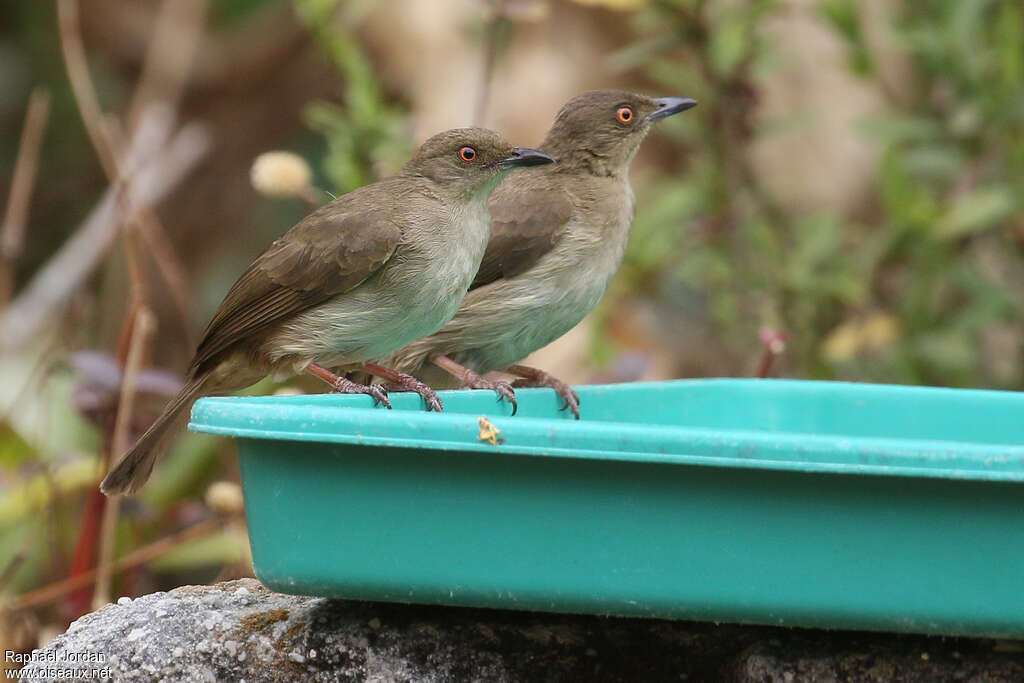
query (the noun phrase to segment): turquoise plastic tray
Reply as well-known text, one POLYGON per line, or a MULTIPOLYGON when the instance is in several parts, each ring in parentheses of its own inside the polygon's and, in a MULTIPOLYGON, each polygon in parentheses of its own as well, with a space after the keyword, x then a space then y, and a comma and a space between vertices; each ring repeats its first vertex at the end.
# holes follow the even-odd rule
POLYGON ((1024 393, 773 380, 699 380, 579 387, 583 420, 570 419, 549 390, 520 390, 516 417, 488 391, 442 392, 446 413, 426 413, 416 395, 391 394, 395 410, 375 409, 369 397, 333 395, 203 399, 193 408, 191 430, 237 437, 255 571, 265 585, 281 592, 375 600, 826 627, 1024 637, 1024 393), (480 439, 482 415, 499 430, 497 446, 480 439))

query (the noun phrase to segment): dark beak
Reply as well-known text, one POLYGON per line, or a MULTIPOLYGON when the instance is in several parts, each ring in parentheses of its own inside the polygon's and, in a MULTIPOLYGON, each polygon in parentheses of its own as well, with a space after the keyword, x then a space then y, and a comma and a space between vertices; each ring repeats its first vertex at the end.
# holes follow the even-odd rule
POLYGON ((553 163, 554 159, 541 151, 529 148, 515 147, 511 155, 496 163, 500 168, 505 169, 521 167, 535 166, 553 163))
POLYGON ((697 101, 690 98, 666 97, 653 99, 659 106, 651 113, 647 117, 647 122, 653 122, 689 109, 697 105, 697 101))

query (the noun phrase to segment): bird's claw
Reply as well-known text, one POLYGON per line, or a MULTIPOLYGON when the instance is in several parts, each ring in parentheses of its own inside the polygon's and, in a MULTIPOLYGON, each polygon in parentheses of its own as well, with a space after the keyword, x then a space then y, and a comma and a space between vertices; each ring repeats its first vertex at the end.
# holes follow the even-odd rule
POLYGON ((474 371, 443 354, 434 354, 429 361, 461 381, 464 386, 471 389, 492 390, 498 394, 498 402, 506 400, 513 406, 512 415, 517 414, 518 406, 512 385, 503 381, 493 381, 486 379, 474 371))
POLYGON ((370 391, 368 392, 375 400, 377 404, 383 405, 388 409, 392 409, 392 405, 385 389, 379 385, 369 385, 370 391))
POLYGON ((498 402, 507 401, 511 404, 513 409, 511 415, 516 415, 518 408, 517 400, 512 385, 504 381, 492 381, 484 378, 474 373, 467 373, 464 383, 466 387, 473 389, 492 390, 498 394, 498 402))
POLYGON ((424 399, 428 411, 443 412, 443 405, 437 393, 430 387, 426 384, 412 376, 404 373, 399 374, 399 381, 393 383, 402 391, 411 391, 416 393, 424 399))
POLYGON ((379 385, 366 385, 351 381, 343 377, 338 377, 331 385, 334 393, 351 394, 365 394, 371 396, 374 400, 376 405, 382 405, 391 410, 392 405, 385 389, 379 385))
POLYGON ((428 411, 443 412, 443 405, 435 391, 433 389, 417 380, 415 384, 409 382, 401 384, 393 382, 374 386, 380 386, 388 393, 414 392, 420 395, 426 403, 428 411))
POLYGON ((563 410, 570 409, 576 419, 580 420, 579 399, 578 394, 573 390, 567 386, 561 387, 550 387, 562 398, 563 403, 560 409, 563 410))
POLYGON ((499 401, 504 400, 508 401, 512 406, 512 416, 516 415, 518 407, 516 397, 513 389, 508 382, 500 381, 495 383, 495 390, 499 395, 499 401))
POLYGON ((443 411, 443 405, 438 395, 432 388, 421 382, 417 381, 416 385, 409 387, 411 391, 415 392, 421 396, 426 404, 427 410, 439 413, 443 411))
POLYGON ((438 413, 443 412, 443 405, 440 399, 432 389, 430 391, 432 395, 428 395, 420 394, 424 399, 427 405, 428 409, 438 413))
POLYGON ((544 387, 553 389, 563 401, 562 410, 570 409, 576 420, 580 419, 580 399, 578 393, 566 383, 543 371, 531 368, 525 368, 516 365, 517 370, 511 370, 516 372, 529 370, 531 376, 519 378, 512 383, 512 387, 544 387))
POLYGON ((422 381, 411 375, 373 363, 367 363, 362 367, 366 371, 388 381, 387 390, 394 391, 411 391, 416 393, 424 399, 428 410, 443 412, 443 404, 435 391, 422 381))

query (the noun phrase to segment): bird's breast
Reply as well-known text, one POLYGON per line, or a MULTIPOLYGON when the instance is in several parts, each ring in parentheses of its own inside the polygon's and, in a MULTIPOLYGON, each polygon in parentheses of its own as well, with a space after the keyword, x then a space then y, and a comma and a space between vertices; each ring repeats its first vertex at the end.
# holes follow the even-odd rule
MULTIPOLYGON (((423 319, 424 326, 438 328, 453 316, 479 268, 490 235, 490 218, 483 203, 477 206, 459 207, 448 210, 445 221, 428 227, 434 234, 432 239, 410 245, 401 255, 407 262, 408 267, 396 271, 403 280, 396 283, 396 291, 402 292, 407 308, 423 319)), ((435 330, 429 330, 423 334, 428 334, 435 330)))
POLYGON ((454 316, 480 264, 489 236, 489 220, 485 205, 478 209, 424 211, 407 226, 404 239, 394 254, 380 270, 357 287, 297 316, 277 330, 267 346, 272 361, 297 359, 304 362, 313 361, 330 366, 338 366, 382 358, 414 340, 434 333, 454 316))

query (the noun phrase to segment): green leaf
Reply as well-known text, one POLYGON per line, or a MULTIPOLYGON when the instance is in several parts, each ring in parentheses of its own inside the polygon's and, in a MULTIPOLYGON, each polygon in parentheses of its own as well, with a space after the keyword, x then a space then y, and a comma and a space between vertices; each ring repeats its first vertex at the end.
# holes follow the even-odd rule
POLYGON ((947 144, 937 146, 923 146, 908 150, 905 154, 906 169, 912 175, 935 179, 944 179, 949 178, 962 171, 966 155, 958 148, 947 144))
POLYGON ((823 0, 819 6, 822 13, 825 17, 842 36, 848 40, 855 41, 859 39, 861 32, 860 18, 857 6, 849 0, 823 0))
MULTIPOLYGON (((18 524, 7 527, 0 527, 0 571, 4 571, 16 557, 20 556, 21 564, 14 572, 3 592, 16 594, 25 591, 35 584, 40 573, 51 568, 51 545, 39 540, 47 537, 46 515, 34 515, 23 518, 18 524)), ((0 594, 0 602, 4 596, 0 594)))
POLYGON ((0 466, 10 470, 15 470, 25 462, 34 458, 36 454, 31 445, 21 437, 6 420, 1 420, 0 425, 0 466))
POLYGON ((309 24, 316 26, 327 24, 330 20, 338 4, 338 0, 295 0, 295 4, 296 10, 302 19, 309 24))
POLYGON ((921 359, 940 367, 946 368, 949 372, 962 373, 970 372, 976 363, 976 345, 970 337, 952 329, 946 329, 920 335, 913 340, 912 347, 921 359))
POLYGON ((210 23, 217 28, 235 27, 243 24, 246 19, 270 4, 270 0, 216 0, 209 9, 210 23))
POLYGON ((1004 187, 978 189, 964 195, 957 200, 938 224, 936 232, 939 236, 952 239, 986 230, 1009 216, 1012 212, 1015 204, 1014 195, 1004 187))
POLYGON ((937 122, 931 119, 904 114, 896 114, 889 113, 866 116, 858 122, 857 127, 862 133, 880 142, 888 143, 905 142, 926 142, 938 138, 941 132, 941 127, 937 122))
POLYGON ((245 559, 248 554, 248 539, 245 533, 239 530, 227 529, 226 530, 193 540, 175 548, 147 563, 147 567, 155 571, 165 572, 200 567, 219 566, 236 563, 245 559))
POLYGON ((205 434, 194 434, 190 433, 179 439, 163 462, 159 465, 157 474, 142 493, 144 500, 155 507, 163 507, 183 498, 196 491, 198 486, 217 466, 217 451, 223 442, 217 437, 205 434))
POLYGON ((859 8, 859 4, 848 0, 824 0, 820 5, 821 12, 842 37, 846 39, 850 52, 850 61, 853 71, 861 75, 866 75, 872 72, 874 68, 871 56, 864 41, 859 8))
POLYGON ((711 60, 717 72, 723 75, 728 75, 737 67, 747 54, 749 47, 749 35, 745 23, 735 20, 718 23, 715 31, 711 34, 710 51, 711 60))
POLYGON ((879 183, 884 206, 893 225, 897 230, 916 232, 929 230, 937 219, 938 208, 930 190, 915 179, 908 171, 904 154, 897 146, 891 146, 884 155, 879 173, 879 183))
POLYGON ((1018 1, 1003 3, 997 22, 995 34, 1000 64, 1000 76, 1004 87, 1012 87, 1021 85, 1024 80, 1024 9, 1018 1))
POLYGON ((64 496, 75 490, 95 485, 98 481, 96 460, 92 458, 79 458, 58 468, 50 474, 41 474, 33 477, 27 481, 17 483, 6 490, 0 500, 0 528, 16 522, 46 507, 52 503, 54 496, 64 496))

